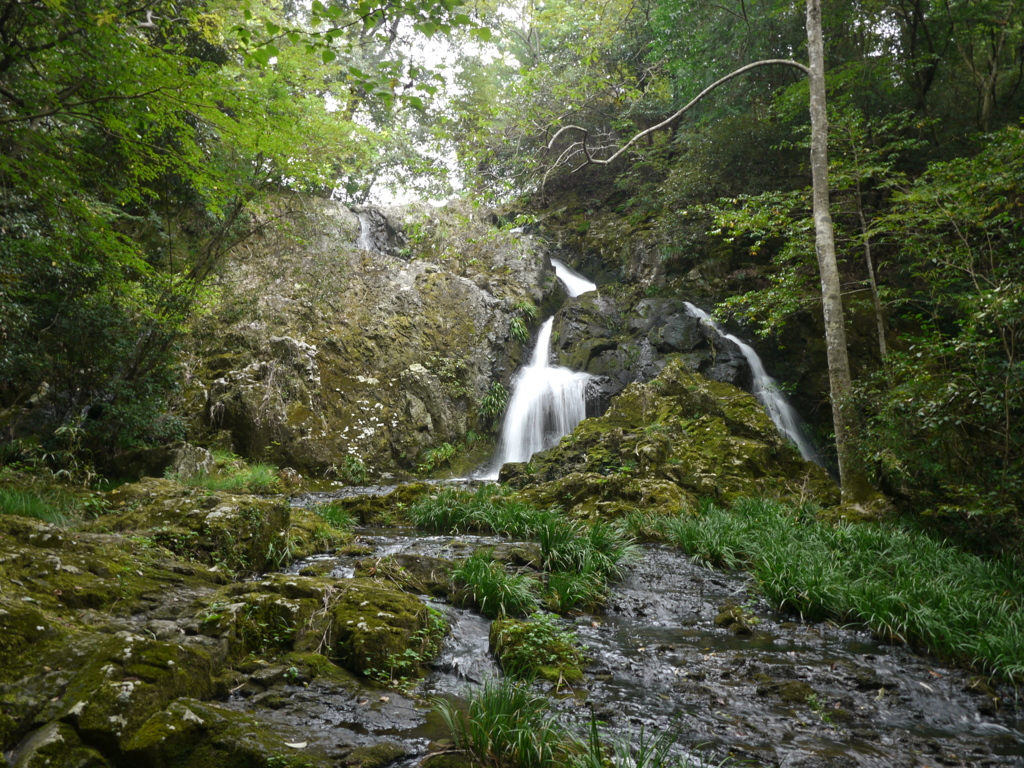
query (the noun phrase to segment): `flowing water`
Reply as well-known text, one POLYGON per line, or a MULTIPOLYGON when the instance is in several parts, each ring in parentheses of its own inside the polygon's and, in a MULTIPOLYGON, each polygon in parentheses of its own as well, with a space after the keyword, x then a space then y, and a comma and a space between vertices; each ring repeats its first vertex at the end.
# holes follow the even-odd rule
MULTIPOLYGON (((482 475, 488 479, 496 479, 503 463, 528 461, 534 453, 553 447, 561 437, 570 433, 586 417, 587 391, 591 376, 549 364, 553 317, 546 320, 540 329, 530 364, 519 373, 513 384, 512 393, 503 421, 495 455, 490 466, 482 475)), ((557 276, 571 298, 596 289, 596 285, 558 260, 551 259, 557 276)))
POLYGON ((531 362, 517 376, 503 422, 494 460, 487 475, 495 479, 502 465, 509 462, 525 462, 536 452, 553 447, 561 437, 571 432, 586 416, 586 394, 591 375, 549 365, 550 347, 553 318, 549 318, 541 327, 531 362))
MULTIPOLYGON (((710 766, 728 755, 746 765, 825 767, 966 766, 1024 765, 1024 725, 1010 690, 1003 690, 999 712, 987 697, 973 694, 970 675, 903 647, 880 643, 867 632, 805 622, 773 613, 751 590, 746 576, 701 568, 675 549, 650 545, 614 588, 604 613, 571 619, 591 661, 585 681, 573 690, 552 691, 552 705, 565 724, 583 734, 592 715, 610 737, 677 731, 681 754, 704 754, 710 766), (737 634, 715 622, 723 606, 742 606, 754 628, 752 634, 737 634)), ((345 747, 391 741, 403 745, 410 766, 427 754, 429 741, 446 735, 428 701, 439 696, 458 700, 483 681, 501 674, 487 650, 488 619, 431 599, 448 617, 452 629, 432 672, 409 697, 385 690, 339 691, 313 683, 309 688, 294 687, 277 714, 283 721, 308 729, 310 740, 345 747)), ((311 566, 347 579, 363 561, 404 553, 456 560, 505 541, 497 537, 421 535, 411 530, 362 530, 357 540, 371 553, 358 556, 322 556, 294 565, 295 572, 311 566)))
POLYGON ((690 302, 684 302, 691 315, 701 320, 721 336, 733 342, 738 346, 751 369, 753 380, 752 393, 761 403, 781 434, 795 444, 804 459, 822 464, 822 460, 817 450, 805 433, 802 419, 785 397, 775 379, 768 375, 760 358, 752 347, 734 335, 727 332, 704 311, 690 302))
POLYGON ((576 297, 584 293, 596 290, 597 286, 592 282, 559 260, 555 259, 550 259, 551 263, 555 271, 557 277, 563 284, 570 297, 576 297))

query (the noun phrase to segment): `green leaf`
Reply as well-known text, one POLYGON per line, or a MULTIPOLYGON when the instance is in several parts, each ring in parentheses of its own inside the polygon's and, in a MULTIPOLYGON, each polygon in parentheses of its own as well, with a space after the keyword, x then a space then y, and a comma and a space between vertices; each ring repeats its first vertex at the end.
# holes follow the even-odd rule
POLYGON ((324 64, 327 64, 333 61, 337 58, 337 54, 332 50, 326 48, 321 51, 321 58, 324 64))

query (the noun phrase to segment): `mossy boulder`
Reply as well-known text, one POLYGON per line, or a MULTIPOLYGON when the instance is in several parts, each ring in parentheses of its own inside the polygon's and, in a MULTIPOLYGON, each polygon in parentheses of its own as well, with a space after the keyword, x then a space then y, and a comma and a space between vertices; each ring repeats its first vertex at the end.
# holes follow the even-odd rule
POLYGON ((280 565, 287 557, 287 533, 291 509, 285 500, 187 487, 168 479, 146 478, 140 481, 111 491, 107 498, 115 511, 86 526, 86 530, 144 534, 176 554, 196 562, 234 572, 261 572, 272 566, 280 565))
POLYGON ((453 566, 452 562, 445 559, 407 553, 400 553, 381 558, 370 558, 360 561, 356 567, 356 576, 388 581, 415 595, 428 595, 439 598, 449 598, 455 589, 449 573, 453 566))
POLYGON ((188 695, 209 698, 220 691, 214 677, 216 670, 215 662, 204 650, 192 646, 153 640, 126 632, 121 632, 106 641, 101 650, 93 654, 70 682, 61 700, 62 720, 74 726, 83 739, 107 753, 116 752, 120 744, 128 740, 149 717, 179 697, 188 695))
POLYGON ((265 241, 247 244, 243 258, 227 260, 219 302, 195 325, 191 393, 184 407, 192 427, 189 440, 206 446, 225 431, 235 452, 315 475, 346 479, 346 466, 357 460, 370 477, 414 474, 426 451, 444 445, 465 446, 470 429, 480 433, 479 404, 493 382, 508 386, 524 347, 512 334, 512 318, 523 319, 523 305, 540 305, 560 291, 542 241, 498 226, 495 217, 462 204, 361 209, 357 214, 334 202, 311 205, 302 218, 293 217, 291 235, 275 231, 265 241), (370 250, 357 245, 362 222, 372 221, 391 234, 370 250))
POLYGON ((287 732, 245 714, 191 698, 183 698, 172 703, 163 710, 152 715, 125 744, 124 753, 127 764, 159 768, 268 768, 272 766, 313 766, 334 764, 327 756, 308 749, 300 734, 287 732))
POLYGON ((388 670, 393 658, 398 658, 422 642, 422 636, 429 628, 429 609, 420 599, 393 586, 386 586, 367 579, 357 579, 350 581, 332 597, 323 624, 324 652, 343 667, 357 674, 368 674, 372 670, 388 670))
POLYGON ((15 768, 107 768, 112 765, 98 750, 83 743, 77 732, 69 725, 58 722, 51 722, 34 732, 13 750, 10 763, 15 768))
POLYGON ((558 504, 581 515, 615 516, 636 508, 654 509, 667 513, 696 508, 697 499, 705 496, 724 503, 745 495, 787 499, 813 500, 826 504, 838 503, 838 489, 819 466, 802 459, 794 447, 785 442, 754 397, 734 386, 695 375, 680 361, 673 361, 651 383, 630 385, 614 400, 604 416, 585 420, 554 449, 535 455, 527 465, 506 465, 500 477, 519 489, 521 498, 536 505, 558 504))
POLYGON ((494 621, 491 625, 489 635, 489 648, 507 675, 523 679, 538 678, 558 685, 582 682, 585 659, 582 650, 571 633, 557 625, 555 617, 535 618, 524 620, 505 617, 494 621))
POLYGON ((237 661, 259 655, 281 655, 291 652, 322 654, 348 671, 361 675, 373 670, 386 669, 392 658, 399 658, 409 650, 420 651, 430 624, 428 607, 417 597, 404 591, 398 583, 370 578, 356 578, 339 582, 330 578, 273 574, 261 580, 228 585, 210 599, 209 607, 200 615, 202 632, 227 642, 229 657, 237 661))
POLYGON ((369 525, 385 523, 392 524, 404 522, 406 511, 410 505, 422 496, 437 490, 435 486, 420 482, 413 482, 395 487, 391 486, 382 486, 378 492, 343 497, 330 501, 349 514, 362 525, 369 525))

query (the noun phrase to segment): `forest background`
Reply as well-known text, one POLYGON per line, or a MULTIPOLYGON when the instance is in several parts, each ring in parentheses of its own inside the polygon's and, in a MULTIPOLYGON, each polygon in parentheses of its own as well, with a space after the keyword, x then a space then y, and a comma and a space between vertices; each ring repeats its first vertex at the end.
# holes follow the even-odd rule
MULTIPOLYGON (((570 227, 581 250, 598 250, 602 233, 590 228, 604 211, 616 214, 646 256, 634 279, 653 292, 666 289, 666 276, 720 267, 749 289, 721 299, 720 316, 745 322, 776 344, 820 315, 809 193, 807 83, 794 68, 761 68, 731 82, 666 130, 651 134, 614 165, 582 167, 571 136, 548 146, 560 127, 586 128, 595 156, 608 156, 632 135, 664 120, 713 80, 751 61, 773 58, 807 60, 803 4, 776 0, 635 0, 458 4, 455 0, 292 4, 8 0, 0 11, 0 462, 39 465, 81 481, 114 472, 125 451, 182 439, 185 427, 174 400, 182 379, 179 354, 191 325, 217 298, 213 278, 231 251, 268 228, 285 229, 311 196, 366 203, 389 186, 440 198, 457 186, 464 197, 570 227)), ((1018 0, 834 0, 823 7, 830 130, 831 201, 848 317, 867 318, 872 340, 855 351, 856 451, 876 486, 916 513, 952 516, 965 526, 1016 526, 1024 509, 1024 261, 1022 237, 1024 10, 1018 0)))

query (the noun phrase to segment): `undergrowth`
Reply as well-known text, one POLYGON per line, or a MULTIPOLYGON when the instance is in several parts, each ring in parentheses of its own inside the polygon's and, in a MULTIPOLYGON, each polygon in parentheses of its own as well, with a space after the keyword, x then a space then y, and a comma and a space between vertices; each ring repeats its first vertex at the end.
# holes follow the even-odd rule
POLYGON ((514 575, 507 572, 501 563, 493 562, 488 552, 478 552, 452 571, 452 579, 464 588, 468 602, 475 604, 482 614, 491 618, 503 616, 524 616, 536 610, 538 603, 537 599, 538 581, 525 575, 514 575))
MULTIPOLYGON (((590 524, 570 518, 558 509, 540 510, 511 498, 507 489, 485 485, 473 493, 451 488, 421 498, 409 509, 409 517, 419 527, 434 532, 457 533, 476 532, 504 535, 514 539, 535 540, 541 547, 541 567, 547 574, 543 598, 548 607, 562 613, 580 609, 591 610, 601 605, 607 597, 608 582, 621 576, 623 565, 637 553, 635 542, 619 527, 601 522, 590 524)), ((463 570, 458 574, 466 584, 476 584, 471 578, 486 577, 489 585, 478 587, 482 594, 505 585, 495 573, 501 567, 474 564, 469 571, 463 570)))
POLYGON ((806 619, 865 625, 882 638, 923 646, 943 657, 967 662, 980 670, 1016 680, 1024 679, 1024 578, 1009 560, 985 560, 916 531, 893 524, 828 523, 817 520, 813 508, 788 506, 768 500, 745 499, 726 510, 708 503, 698 517, 671 518, 661 524, 667 539, 708 565, 751 570, 765 595, 778 610, 795 612, 806 619))
POLYGON ((464 712, 447 699, 435 699, 434 706, 451 732, 455 747, 465 752, 478 764, 495 768, 605 768, 609 766, 631 766, 635 768, 689 768, 695 765, 730 765, 730 759, 715 764, 678 754, 676 745, 680 732, 676 727, 651 735, 643 730, 608 740, 600 734, 598 721, 591 716, 587 738, 581 739, 561 725, 552 713, 547 698, 533 691, 528 683, 506 679, 499 681, 489 681, 468 695, 468 708, 464 712))
POLYGON ((62 509, 51 501, 31 491, 12 488, 0 488, 0 514, 15 515, 35 518, 51 524, 62 525, 67 524, 68 518, 62 509))
POLYGON ((239 493, 268 494, 281 492, 281 484, 276 466, 264 463, 249 464, 239 457, 228 452, 213 451, 213 467, 208 471, 195 474, 183 480, 184 484, 210 491, 222 491, 239 493))

